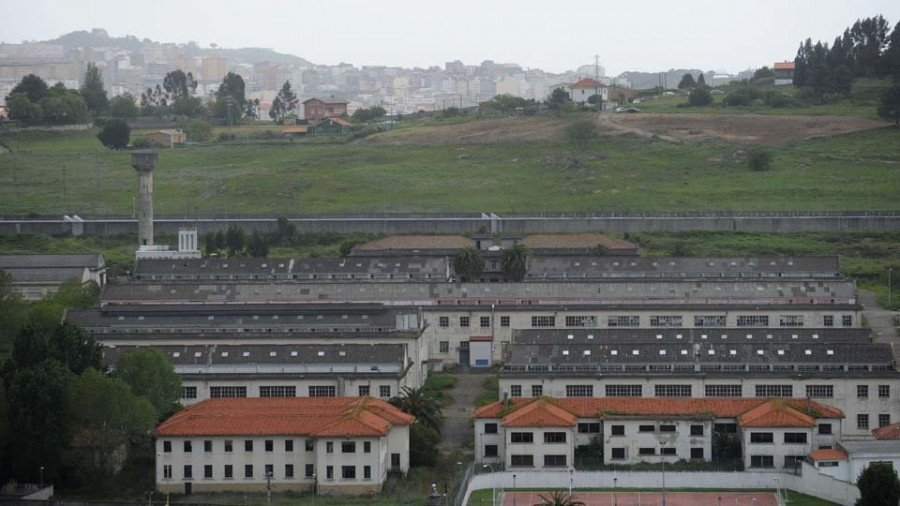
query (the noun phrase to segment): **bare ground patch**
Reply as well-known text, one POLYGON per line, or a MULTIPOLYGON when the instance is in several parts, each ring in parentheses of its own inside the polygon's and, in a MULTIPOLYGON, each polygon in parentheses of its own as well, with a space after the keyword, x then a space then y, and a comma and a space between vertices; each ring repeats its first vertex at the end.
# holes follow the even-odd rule
POLYGON ((407 128, 368 137, 364 141, 375 144, 396 145, 413 145, 417 144, 438 145, 484 144, 516 142, 529 142, 562 139, 564 129, 577 118, 550 118, 537 116, 473 121, 457 124, 407 128))

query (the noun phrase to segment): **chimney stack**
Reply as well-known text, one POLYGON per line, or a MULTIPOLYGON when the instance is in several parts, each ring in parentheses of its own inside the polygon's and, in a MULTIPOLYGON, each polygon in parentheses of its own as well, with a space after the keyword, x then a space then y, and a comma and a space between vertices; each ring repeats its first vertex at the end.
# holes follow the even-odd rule
POLYGON ((153 171, 159 158, 157 152, 152 150, 137 150, 132 152, 132 165, 139 175, 138 204, 138 232, 139 246, 153 246, 153 171))

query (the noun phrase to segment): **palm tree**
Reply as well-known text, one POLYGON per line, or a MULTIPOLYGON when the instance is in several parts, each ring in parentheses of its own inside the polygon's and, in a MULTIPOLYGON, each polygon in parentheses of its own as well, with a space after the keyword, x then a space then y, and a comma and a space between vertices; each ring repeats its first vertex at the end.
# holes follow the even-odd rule
POLYGON ((468 281, 477 280, 482 272, 485 264, 480 251, 470 246, 469 246, 458 251, 453 260, 453 266, 455 271, 463 281, 468 281))
POLYGON ((416 388, 402 387, 400 396, 391 398, 390 403, 404 412, 412 415, 416 417, 418 422, 427 427, 440 433, 443 419, 441 406, 431 393, 423 388, 416 388))
POLYGON ((525 276, 527 268, 527 260, 529 253, 527 248, 523 245, 519 244, 515 244, 510 248, 503 251, 501 258, 501 265, 508 278, 513 281, 522 281, 525 276))
POLYGON ((584 502, 574 500, 573 496, 565 492, 553 492, 548 496, 540 495, 541 502, 533 506, 585 506, 584 502))

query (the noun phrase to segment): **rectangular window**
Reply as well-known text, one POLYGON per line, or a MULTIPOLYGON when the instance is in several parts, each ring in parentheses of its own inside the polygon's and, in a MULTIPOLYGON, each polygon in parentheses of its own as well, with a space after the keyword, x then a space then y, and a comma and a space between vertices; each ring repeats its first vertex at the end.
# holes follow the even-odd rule
POLYGON ((330 441, 326 442, 326 453, 334 453, 334 443, 330 441))
POLYGON ((274 447, 274 441, 272 440, 265 440, 264 443, 264 448, 266 452, 272 452, 274 447))
POLYGON ((233 441, 231 440, 225 440, 224 443, 224 451, 229 453, 233 451, 233 441))
POLYGON ((806 396, 812 398, 834 398, 834 389, 833 385, 806 385, 806 396))
POLYGON ((869 394, 869 389, 868 385, 857 385, 857 397, 860 398, 868 398, 869 394))
POLYGON ((294 441, 291 439, 286 439, 284 442, 284 448, 285 452, 292 452, 294 449, 294 441))
POLYGON ((784 456, 784 468, 798 468, 805 459, 805 456, 801 455, 797 455, 793 456, 784 456))
POLYGON ((682 316, 675 316, 667 315, 665 316, 658 315, 650 317, 650 327, 682 327, 682 316))
POLYGON ((704 434, 704 426, 702 425, 691 425, 690 430, 690 435, 693 436, 703 436, 704 434))
POLYGON ((645 456, 656 455, 656 448, 650 447, 640 447, 638 450, 638 455, 645 456))
POLYGON ((706 315, 702 316, 694 316, 694 327, 724 327, 726 324, 726 317, 717 315, 706 315))
POLYGON ((480 327, 484 328, 489 327, 490 327, 490 317, 488 316, 484 316, 480 317, 480 327))
POLYGON ((760 315, 746 315, 742 316, 737 316, 737 327, 767 327, 769 324, 769 320, 768 316, 760 315))
POLYGON ((359 385, 358 388, 358 394, 360 397, 369 396, 370 394, 370 386, 368 385, 359 385))
POLYGON ((334 478, 334 469, 332 465, 328 465, 327 467, 326 465, 326 479, 329 480, 333 480, 334 478))
POLYGON ((440 318, 439 316, 439 326, 442 327, 449 327, 449 317, 445 316, 441 316, 440 318))
POLYGON ((784 444, 807 444, 807 434, 802 432, 785 432, 784 435, 784 444))
POLYGON ((187 440, 183 441, 183 451, 186 453, 191 453, 192 451, 192 443, 190 440, 187 440))
POLYGON ((371 442, 369 441, 364 441, 363 444, 363 452, 369 454, 367 453, 371 453, 371 442))
POLYGON ((660 455, 672 456, 676 456, 677 454, 676 448, 672 447, 661 447, 660 450, 660 455))
POLYGON ((498 445, 485 445, 484 448, 484 456, 487 457, 496 457, 498 454, 498 445))
POLYGON ((642 397, 642 385, 605 385, 605 395, 608 397, 642 397))
POLYGON ((364 466, 364 474, 363 479, 368 480, 372 479, 371 478, 371 466, 368 465, 364 466))
POLYGON ((739 384, 735 385, 705 385, 705 397, 723 397, 738 398, 742 397, 742 385, 739 384))
POLYGON ((821 435, 831 435, 832 433, 832 428, 831 424, 828 424, 822 423, 818 425, 818 433, 821 435))
POLYGON ((704 448, 700 447, 698 448, 691 448, 690 453, 690 458, 693 460, 703 460, 704 458, 704 448))
POLYGON ((769 455, 752 455, 751 458, 751 467, 756 468, 774 468, 774 457, 769 455))
POLYGON ((305 467, 305 477, 310 478, 312 478, 315 473, 314 468, 314 464, 306 464, 305 467))
POLYGON ((600 433, 601 425, 600 423, 578 423, 578 433, 600 433))
POLYGON ((204 465, 204 478, 207 479, 212 479, 213 477, 213 466, 211 465, 204 465))
POLYGON ((164 465, 163 467, 163 471, 164 479, 172 479, 172 466, 170 465, 164 465))
POLYGON ((625 426, 623 425, 612 425, 611 428, 611 435, 614 436, 624 436, 625 434, 625 426))
POLYGON ((533 455, 511 455, 511 467, 533 467, 534 464, 533 459, 533 455))
POLYGON ((655 397, 692 397, 692 385, 664 385, 655 385, 655 397))
POLYGON ((242 398, 247 397, 247 386, 214 386, 210 388, 210 398, 242 398))
POLYGON ((544 467, 566 467, 566 455, 544 455, 544 467))
POLYGON ((823 326, 826 327, 833 327, 834 325, 834 319, 833 315, 824 315, 823 320, 823 326))
POLYGON ((496 423, 486 423, 484 426, 484 433, 487 434, 497 434, 498 432, 498 424, 496 423))
POLYGON ((213 451, 213 442, 210 440, 205 440, 204 443, 204 452, 208 453, 213 451))
POLYGON ((285 467, 285 478, 293 478, 294 476, 294 466, 291 464, 286 464, 285 467))
POLYGON ((607 322, 607 327, 638 327, 640 324, 640 316, 609 316, 607 322))
POLYGON ((756 397, 793 397, 793 390, 792 385, 756 385, 755 389, 756 397))
POLYGON ((183 468, 183 478, 187 480, 187 479, 191 479, 193 478, 192 473, 192 466, 190 465, 184 465, 183 468))
POLYGON ((313 451, 314 451, 314 444, 315 446, 314 440, 310 439, 306 439, 304 443, 304 450, 308 452, 313 451))
POLYGON ((878 392, 879 398, 886 399, 886 398, 890 398, 890 385, 878 385, 878 392))
POLYGON ((544 432, 544 443, 555 444, 562 443, 566 442, 566 432, 544 432))
POLYGON ((308 397, 336 397, 336 386, 313 385, 308 387, 308 397))
POLYGON ((342 479, 348 480, 352 479, 356 479, 356 466, 342 466, 342 479))
POLYGON ((459 321, 460 327, 469 327, 470 322, 470 318, 467 316, 463 316, 459 318, 459 321))
POLYGON ((566 385, 566 397, 593 397, 593 385, 566 385))
POLYGON ((533 432, 511 432, 511 443, 533 443, 533 432))
POLYGON ((555 316, 532 316, 531 321, 531 327, 555 327, 555 316))
POLYGON ((879 414, 878 417, 878 423, 879 427, 884 427, 891 424, 890 419, 890 414, 879 414))
POLYGON ((508 316, 501 316, 501 327, 509 327, 510 325, 510 317, 508 316))
POLYGON ((244 443, 245 448, 245 452, 252 452, 253 450, 253 440, 245 440, 245 445, 244 443))
POLYGON ((440 341, 439 344, 439 352, 442 353, 449 353, 449 341, 440 341))
POLYGON ((521 385, 510 385, 510 396, 513 397, 521 397, 522 395, 522 389, 521 385))
POLYGON ((233 466, 231 465, 225 465, 224 468, 224 478, 227 479, 233 479, 233 466))
POLYGON ((857 414, 857 429, 869 429, 869 414, 857 414))
POLYGON ((532 397, 539 397, 543 395, 543 386, 541 385, 532 385, 531 391, 532 397))
POLYGON ((172 452, 172 446, 171 441, 163 441, 163 452, 168 453, 172 452))
POLYGON ((804 327, 804 319, 802 315, 780 315, 779 318, 779 327, 804 327))
POLYGON ((296 386, 260 386, 260 397, 271 398, 277 397, 281 398, 288 397, 296 397, 296 386))
POLYGON ((391 396, 391 386, 389 385, 383 385, 379 386, 379 396, 382 398, 390 398, 391 396))
POLYGON ((341 443, 341 452, 344 453, 356 453, 356 445, 354 441, 345 441, 341 443))
POLYGON ((565 316, 565 325, 568 327, 597 327, 597 321, 596 317, 592 316, 565 316))
POLYGON ((611 460, 622 460, 626 459, 626 450, 623 446, 619 448, 611 448, 611 460))
POLYGON ((662 432, 668 433, 672 433, 676 432, 676 426, 672 424, 663 424, 659 426, 659 431, 662 432))
POLYGON ((849 327, 853 326, 853 316, 851 315, 843 315, 842 318, 842 325, 845 327, 849 327))
POLYGON ((197 386, 183 386, 181 392, 181 399, 197 399, 197 386))
POLYGON ((245 465, 244 477, 247 478, 252 478, 253 476, 253 465, 247 464, 249 465, 245 465))
POLYGON ((655 425, 639 425, 638 432, 645 433, 652 433, 656 431, 655 425))
POLYGON ((751 432, 750 436, 750 443, 763 444, 773 443, 774 441, 773 433, 769 432, 751 432))

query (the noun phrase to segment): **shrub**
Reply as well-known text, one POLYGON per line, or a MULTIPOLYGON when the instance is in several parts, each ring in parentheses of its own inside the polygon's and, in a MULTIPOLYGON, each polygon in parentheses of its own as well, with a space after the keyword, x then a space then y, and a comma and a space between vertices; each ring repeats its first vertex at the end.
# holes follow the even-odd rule
POLYGON ((223 132, 219 134, 218 139, 219 142, 224 142, 234 140, 236 139, 236 135, 223 132))
POLYGON ((132 139, 131 144, 132 148, 139 149, 143 149, 150 148, 151 144, 149 140, 142 136, 140 137, 136 137, 132 139))
POLYGON ((703 87, 699 87, 692 90, 689 95, 689 104, 694 107, 698 107, 707 106, 711 104, 713 100, 711 95, 709 89, 703 87))
POLYGON ((588 147, 590 143, 598 137, 598 134, 595 126, 590 120, 583 120, 574 123, 568 127, 565 132, 566 137, 568 140, 575 148, 584 150, 588 147))
POLYGON ((131 130, 127 122, 120 120, 110 120, 97 135, 98 138, 103 145, 111 149, 122 149, 126 147, 130 139, 131 130))
POLYGON ((195 120, 190 122, 186 129, 187 137, 194 142, 204 142, 210 138, 212 129, 210 123, 204 120, 195 120))
POLYGON ((748 156, 748 164, 751 170, 756 171, 766 171, 770 169, 774 156, 770 151, 761 146, 755 146, 750 149, 748 156))

